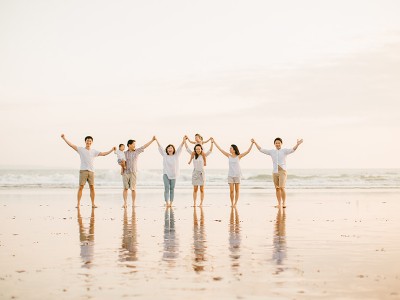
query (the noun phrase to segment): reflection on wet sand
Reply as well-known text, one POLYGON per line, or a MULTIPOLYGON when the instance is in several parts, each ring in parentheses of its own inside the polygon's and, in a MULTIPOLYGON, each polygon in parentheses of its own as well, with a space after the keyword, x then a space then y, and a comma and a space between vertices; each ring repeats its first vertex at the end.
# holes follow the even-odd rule
POLYGON ((90 224, 88 231, 83 224, 82 216, 81 215, 80 209, 78 206, 77 211, 77 217, 79 226, 80 246, 80 255, 83 263, 82 268, 90 268, 93 260, 94 252, 94 234, 95 218, 94 207, 91 211, 90 224))
MULTIPOLYGON (((132 211, 131 220, 128 219, 128 215, 127 208, 124 208, 123 226, 122 245, 120 251, 120 261, 125 262, 134 262, 138 260, 137 253, 138 246, 137 235, 137 224, 136 217, 135 208, 136 207, 132 206, 132 211)), ((129 267, 135 267, 130 265, 126 265, 129 267)))
POLYGON ((273 259, 278 267, 275 274, 278 274, 284 270, 282 267, 287 254, 286 239, 285 220, 286 222, 286 213, 284 209, 279 209, 276 218, 273 240, 273 259))
POLYGON ((240 253, 240 246, 241 242, 240 229, 240 223, 238 211, 236 207, 232 207, 231 210, 230 216, 229 231, 229 243, 230 257, 232 261, 231 265, 234 270, 238 271, 240 264, 239 265, 240 253))
POLYGON ((204 271, 205 266, 204 265, 205 260, 206 262, 205 254, 207 246, 206 245, 206 236, 204 222, 204 216, 203 209, 204 208, 200 207, 200 225, 197 216, 197 209, 198 208, 194 207, 193 218, 193 245, 194 251, 193 268, 195 272, 199 272, 204 271))
POLYGON ((165 218, 164 227, 164 241, 163 245, 164 247, 163 256, 163 260, 168 262, 171 267, 175 265, 175 260, 177 259, 179 250, 179 242, 176 235, 175 224, 175 219, 174 212, 172 207, 166 207, 164 217, 165 218))

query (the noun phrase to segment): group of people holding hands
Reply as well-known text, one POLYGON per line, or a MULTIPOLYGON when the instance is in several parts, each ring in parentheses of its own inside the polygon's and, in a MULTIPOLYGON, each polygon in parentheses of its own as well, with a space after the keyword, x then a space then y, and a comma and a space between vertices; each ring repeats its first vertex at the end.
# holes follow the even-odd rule
POLYGON ((136 141, 131 139, 127 142, 127 150, 125 151, 125 145, 120 143, 118 151, 115 146, 106 152, 101 152, 91 148, 94 139, 90 136, 85 137, 85 147, 78 147, 67 140, 63 133, 60 137, 80 155, 81 164, 80 168, 79 185, 77 197, 77 207, 79 207, 84 185, 88 182, 89 184, 92 207, 96 207, 95 202, 94 177, 94 158, 98 156, 105 156, 114 151, 117 156, 118 163, 121 167, 121 172, 123 184, 123 191, 124 207, 127 207, 128 190, 131 190, 132 202, 135 206, 136 194, 137 168, 138 156, 149 146, 155 141, 157 142, 159 151, 163 158, 163 168, 164 198, 167 208, 173 205, 176 180, 179 174, 179 159, 184 145, 190 156, 189 164, 193 163, 192 183, 193 187, 193 196, 194 206, 196 206, 198 190, 200 189, 200 206, 202 206, 204 198, 205 174, 205 167, 207 163, 207 157, 211 154, 214 144, 220 152, 228 158, 229 167, 228 174, 228 182, 230 189, 230 199, 232 208, 236 206, 239 198, 240 185, 242 174, 240 164, 240 160, 252 150, 254 144, 261 153, 271 156, 273 164, 273 172, 272 176, 276 191, 277 207, 282 208, 286 208, 286 196, 285 187, 287 175, 286 168, 286 156, 294 152, 303 141, 302 139, 298 139, 296 145, 291 148, 282 148, 282 139, 278 137, 274 141, 275 149, 262 149, 253 138, 246 152, 241 153, 236 145, 232 144, 228 151, 223 150, 212 137, 205 141, 200 134, 195 134, 195 139, 193 142, 185 135, 177 149, 174 145, 169 144, 164 148, 154 135, 150 141, 136 149, 136 141), (207 152, 204 151, 203 145, 211 141, 211 146, 207 152), (195 145, 193 150, 188 146, 188 142, 195 145))

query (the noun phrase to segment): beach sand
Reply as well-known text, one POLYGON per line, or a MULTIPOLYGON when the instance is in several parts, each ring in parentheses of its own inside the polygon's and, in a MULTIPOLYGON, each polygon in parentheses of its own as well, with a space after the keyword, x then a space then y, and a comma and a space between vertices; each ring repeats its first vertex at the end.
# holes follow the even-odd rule
POLYGON ((283 212, 275 208, 275 197, 272 190, 242 190, 237 210, 231 209, 228 190, 207 190, 204 208, 192 208, 191 190, 177 190, 173 210, 163 208, 163 190, 138 190, 136 207, 123 209, 120 190, 97 189, 96 202, 99 208, 92 210, 90 206, 89 191, 85 188, 81 210, 76 209, 75 189, 0 189, 0 299, 118 299, 122 298, 161 299, 394 299, 400 299, 400 219, 398 215, 400 208, 399 190, 288 190, 288 206, 283 212))

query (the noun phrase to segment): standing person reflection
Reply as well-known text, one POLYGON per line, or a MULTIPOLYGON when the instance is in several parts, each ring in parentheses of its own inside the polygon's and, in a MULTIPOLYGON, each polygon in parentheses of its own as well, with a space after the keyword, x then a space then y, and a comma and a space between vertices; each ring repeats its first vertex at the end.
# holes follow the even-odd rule
MULTIPOLYGON (((135 206, 132 206, 132 213, 130 222, 129 223, 127 208, 124 208, 123 227, 122 246, 121 248, 120 261, 125 262, 134 262, 138 260, 137 253, 138 246, 137 237, 137 223, 136 219, 135 206)), ((135 266, 127 265, 129 267, 133 267, 135 266)))
POLYGON ((236 207, 232 207, 231 210, 230 216, 229 231, 229 244, 230 256, 232 263, 231 265, 233 270, 234 269, 237 273, 240 265, 239 263, 240 255, 240 246, 241 242, 240 229, 240 223, 238 211, 236 207))
POLYGON ((203 209, 204 208, 200 207, 200 223, 197 215, 197 209, 198 208, 194 207, 193 218, 193 241, 194 255, 193 268, 196 273, 200 272, 205 270, 204 262, 206 261, 206 236, 204 222, 204 216, 203 209))
POLYGON ((94 207, 92 207, 91 212, 90 222, 89 229, 85 228, 83 224, 82 216, 81 215, 80 208, 78 205, 77 212, 77 218, 79 227, 80 247, 80 255, 83 263, 82 268, 90 268, 93 261, 94 251, 94 234, 95 218, 94 207))
POLYGON ((275 225, 274 229, 273 244, 273 259, 278 267, 276 273, 277 274, 283 271, 282 266, 287 253, 286 238, 286 231, 285 227, 286 215, 285 209, 279 208, 277 213, 275 225))
POLYGON ((164 216, 165 220, 164 227, 164 243, 163 260, 169 263, 169 266, 174 266, 179 253, 178 254, 179 248, 179 244, 178 240, 176 236, 175 223, 175 219, 174 212, 172 207, 166 207, 164 216))

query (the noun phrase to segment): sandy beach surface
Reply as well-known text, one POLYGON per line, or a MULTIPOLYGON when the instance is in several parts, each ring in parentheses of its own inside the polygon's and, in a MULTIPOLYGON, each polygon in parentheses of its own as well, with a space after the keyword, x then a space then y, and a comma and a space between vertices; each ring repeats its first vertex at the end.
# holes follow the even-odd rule
POLYGON ((163 206, 163 190, 145 189, 139 190, 135 208, 123 209, 120 189, 98 189, 96 201, 99 208, 91 210, 88 188, 84 192, 81 209, 76 209, 75 189, 19 189, 0 189, 0 299, 244 299, 400 299, 400 193, 399 189, 305 190, 288 190, 288 206, 284 211, 274 208, 275 198, 272 190, 243 190, 236 210, 230 208, 228 189, 207 190, 204 208, 193 208, 191 190, 176 190, 175 208, 166 210, 163 206))

